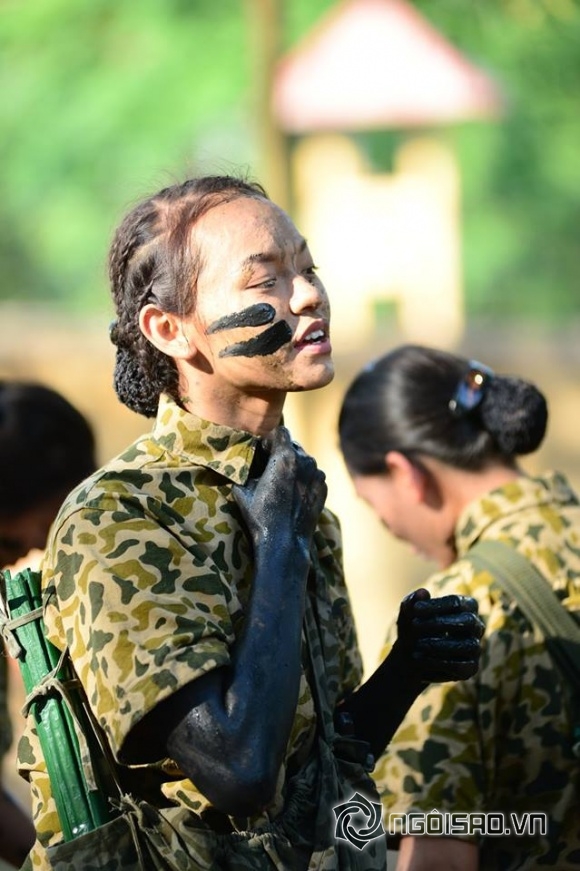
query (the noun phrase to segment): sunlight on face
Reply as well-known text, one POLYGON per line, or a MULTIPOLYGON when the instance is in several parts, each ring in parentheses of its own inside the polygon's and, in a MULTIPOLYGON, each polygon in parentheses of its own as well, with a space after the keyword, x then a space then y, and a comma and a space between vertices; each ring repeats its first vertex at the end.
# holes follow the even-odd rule
POLYGON ((333 376, 329 330, 329 306, 325 290, 315 273, 315 267, 306 242, 286 213, 270 201, 257 197, 242 197, 212 209, 200 219, 193 232, 193 239, 200 252, 202 265, 197 288, 197 309, 184 323, 184 330, 202 353, 217 381, 236 390, 306 390, 324 386, 333 376))

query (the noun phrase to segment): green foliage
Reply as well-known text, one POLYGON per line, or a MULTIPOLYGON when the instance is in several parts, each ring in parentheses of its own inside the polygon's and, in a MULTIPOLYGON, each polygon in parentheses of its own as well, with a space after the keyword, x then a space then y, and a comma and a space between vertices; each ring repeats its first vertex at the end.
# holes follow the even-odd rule
POLYGON ((447 133, 456 146, 462 171, 464 215, 464 261, 468 312, 493 318, 504 315, 558 321, 580 313, 580 302, 576 289, 580 265, 580 246, 576 243, 580 213, 580 174, 577 154, 580 141, 580 115, 577 110, 580 87, 580 6, 573 0, 441 0, 437 3, 421 0, 416 5, 462 52, 494 75, 506 99, 505 115, 498 123, 464 125, 447 133))
POLYGON ((222 169, 227 157, 246 163, 249 150, 243 151, 245 115, 240 109, 248 86, 242 13, 236 0, 184 2, 164 0, 75 0, 33 0, 29 3, 4 4, 0 13, 0 124, 4 132, 1 142, 0 222, 7 230, 0 235, 0 259, 4 270, 0 298, 61 299, 80 306, 102 297, 104 254, 113 225, 126 204, 142 193, 169 182, 211 157, 211 137, 221 137, 223 158, 214 160, 213 169, 222 169))
MULTIPOLYGON (((105 306, 105 256, 111 231, 127 205, 143 194, 194 171, 246 170, 261 175, 252 122, 251 83, 256 42, 248 32, 248 0, 35 0, 5 0, 0 6, 0 161, 0 261, 2 268, 0 299, 46 299, 88 309, 105 306)), ((465 124, 436 131, 453 145, 459 158, 463 178, 464 262, 468 310, 475 314, 568 317, 578 311, 576 283, 580 268, 580 246, 576 243, 580 203, 580 174, 577 155, 580 138, 580 5, 573 0, 416 0, 415 7, 461 51, 494 76, 506 97, 506 112, 500 121, 465 124)), ((336 4, 330 0, 284 0, 285 44, 291 46, 336 4)), ((376 164, 386 161, 405 131, 392 131, 361 136, 376 164)))

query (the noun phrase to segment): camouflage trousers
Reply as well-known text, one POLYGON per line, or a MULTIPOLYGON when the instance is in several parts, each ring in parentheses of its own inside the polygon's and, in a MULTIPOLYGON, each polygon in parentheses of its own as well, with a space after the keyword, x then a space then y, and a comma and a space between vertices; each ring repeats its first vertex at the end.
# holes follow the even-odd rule
POLYGON ((312 758, 288 784, 288 795, 284 811, 271 823, 251 831, 218 833, 185 808, 158 809, 125 796, 121 815, 95 830, 76 839, 50 847, 47 852, 53 871, 151 871, 315 871, 386 871, 386 842, 383 835, 368 842, 363 849, 336 837, 333 807, 363 794, 369 801, 379 801, 374 784, 365 770, 362 758, 368 745, 341 738, 339 755, 332 751, 324 739, 320 738, 312 758))

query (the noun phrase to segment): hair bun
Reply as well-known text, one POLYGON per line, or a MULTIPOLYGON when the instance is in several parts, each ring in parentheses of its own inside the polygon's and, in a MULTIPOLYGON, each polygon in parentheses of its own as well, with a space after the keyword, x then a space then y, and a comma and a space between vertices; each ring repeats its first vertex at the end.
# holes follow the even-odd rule
POLYGON ((501 452, 507 456, 525 455, 534 451, 540 446, 546 431, 548 416, 547 402, 543 394, 532 383, 516 378, 495 375, 488 384, 480 409, 480 417, 485 428, 494 438, 501 452))
POLYGON ((121 402, 131 410, 148 417, 155 417, 158 405, 158 394, 152 389, 151 382, 144 374, 138 360, 132 352, 124 347, 118 345, 116 355, 116 363, 114 375, 114 388, 121 402))

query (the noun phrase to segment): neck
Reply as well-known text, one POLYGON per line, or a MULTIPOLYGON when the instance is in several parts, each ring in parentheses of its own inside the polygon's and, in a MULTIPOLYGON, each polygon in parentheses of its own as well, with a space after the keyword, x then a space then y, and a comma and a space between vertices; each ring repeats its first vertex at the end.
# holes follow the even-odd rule
POLYGON ((264 437, 270 434, 280 423, 286 394, 277 392, 272 395, 231 394, 228 390, 215 389, 208 395, 190 385, 189 389, 182 389, 180 396, 181 405, 187 410, 199 417, 216 424, 251 433, 257 436, 264 437))
POLYGON ((522 476, 521 470, 503 465, 495 464, 481 471, 473 472, 454 468, 431 458, 422 458, 422 461, 431 474, 434 485, 432 489, 437 499, 431 504, 435 506, 432 519, 440 531, 440 540, 445 543, 435 557, 441 568, 447 568, 456 558, 454 542, 457 523, 463 511, 470 503, 480 499, 490 492, 516 480, 522 476))
POLYGON ((471 502, 482 497, 487 493, 520 478, 523 474, 520 469, 497 463, 478 471, 469 471, 456 468, 429 457, 421 457, 422 462, 436 481, 439 490, 445 501, 451 503, 454 511, 458 514, 471 502))
POLYGON ((458 474, 457 490, 460 510, 467 506, 470 502, 480 498, 491 491, 514 481, 522 475, 521 470, 501 465, 494 465, 480 472, 460 472, 456 470, 458 474))

